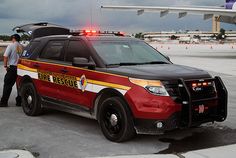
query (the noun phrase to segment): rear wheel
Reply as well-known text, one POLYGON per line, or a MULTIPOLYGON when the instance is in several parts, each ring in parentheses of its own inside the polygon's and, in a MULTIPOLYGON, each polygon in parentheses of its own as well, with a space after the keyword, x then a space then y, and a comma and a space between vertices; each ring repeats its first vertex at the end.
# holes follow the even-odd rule
POLYGON ((33 84, 34 83, 26 83, 22 85, 21 91, 22 103, 22 107, 25 114, 29 116, 37 116, 41 114, 42 113, 41 100, 40 96, 38 95, 36 90, 33 84))
POLYGON ((102 103, 102 104, 100 108, 99 117, 98 119, 101 127, 101 129, 105 137, 109 140, 115 142, 121 142, 126 141, 130 139, 135 135, 135 131, 134 127, 131 113, 127 105, 121 98, 117 97, 112 97, 107 99, 102 103))

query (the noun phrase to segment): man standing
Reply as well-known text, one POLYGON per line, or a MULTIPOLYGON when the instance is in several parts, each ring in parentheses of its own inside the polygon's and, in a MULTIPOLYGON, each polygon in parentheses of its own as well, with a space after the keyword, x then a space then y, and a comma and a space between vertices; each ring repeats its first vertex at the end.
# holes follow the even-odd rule
MULTIPOLYGON (((12 43, 8 46, 4 54, 4 68, 5 68, 7 72, 4 79, 4 83, 3 92, 0 104, 0 107, 7 107, 8 105, 8 101, 13 87, 16 81, 17 77, 17 66, 20 54, 22 53, 22 47, 19 42, 20 40, 20 36, 17 34, 15 34, 11 36, 12 43)), ((16 105, 19 106, 20 106, 20 97, 17 97, 16 100, 17 101, 16 105)))

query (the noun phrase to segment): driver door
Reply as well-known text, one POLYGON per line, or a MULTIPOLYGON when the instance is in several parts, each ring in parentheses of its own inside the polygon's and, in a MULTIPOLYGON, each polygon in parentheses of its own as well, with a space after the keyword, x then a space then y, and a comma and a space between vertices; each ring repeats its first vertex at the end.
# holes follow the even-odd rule
POLYGON ((94 94, 91 93, 86 91, 85 88, 87 85, 87 79, 91 77, 91 71, 84 67, 76 67, 72 66, 72 62, 74 57, 77 57, 89 59, 91 55, 89 50, 85 43, 81 40, 69 40, 65 55, 65 62, 69 65, 71 65, 66 68, 67 71, 63 74, 67 77, 72 79, 71 80, 72 86, 64 86, 63 90, 61 90, 61 96, 63 96, 63 100, 69 103, 82 106, 89 108, 91 105, 91 98, 94 94), (77 82, 74 81, 76 80, 77 82))

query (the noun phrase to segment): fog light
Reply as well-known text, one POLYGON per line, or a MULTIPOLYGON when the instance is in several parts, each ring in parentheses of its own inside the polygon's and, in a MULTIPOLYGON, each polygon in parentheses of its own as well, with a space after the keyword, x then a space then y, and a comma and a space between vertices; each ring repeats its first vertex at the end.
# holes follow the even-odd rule
POLYGON ((160 129, 161 128, 163 128, 163 123, 161 122, 157 122, 156 125, 156 127, 160 129))

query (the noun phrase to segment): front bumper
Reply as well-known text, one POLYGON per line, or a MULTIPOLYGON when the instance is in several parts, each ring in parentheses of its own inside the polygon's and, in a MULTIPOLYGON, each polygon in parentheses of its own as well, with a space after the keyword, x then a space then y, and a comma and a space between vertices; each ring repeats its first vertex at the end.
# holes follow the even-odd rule
POLYGON ((149 134, 154 135, 163 134, 164 132, 173 130, 179 128, 180 120, 180 113, 176 113, 172 115, 172 116, 165 120, 148 119, 135 119, 134 121, 135 129, 137 134, 149 134), (159 123, 161 122, 163 126, 162 128, 158 128, 157 125, 157 123, 159 123))
POLYGON ((220 77, 216 77, 211 79, 206 79, 207 81, 211 81, 215 83, 215 85, 217 96, 215 97, 203 99, 195 99, 192 95, 187 85, 188 82, 191 82, 191 80, 185 81, 187 80, 179 79, 178 82, 178 87, 180 94, 180 98, 182 105, 182 111, 173 113, 168 119, 161 120, 155 119, 134 119, 134 123, 137 134, 161 134, 168 131, 180 128, 187 128, 201 125, 201 124, 209 122, 223 122, 227 117, 227 112, 228 94, 227 90, 220 77), (203 113, 199 113, 197 109, 200 105, 204 105, 204 108, 207 107, 207 111, 203 113), (158 126, 157 123, 161 123, 162 127, 158 126))

